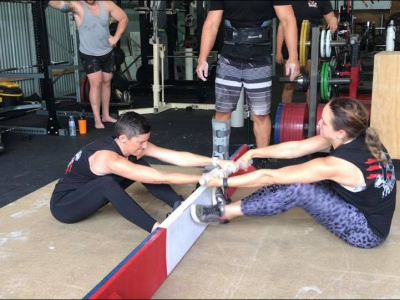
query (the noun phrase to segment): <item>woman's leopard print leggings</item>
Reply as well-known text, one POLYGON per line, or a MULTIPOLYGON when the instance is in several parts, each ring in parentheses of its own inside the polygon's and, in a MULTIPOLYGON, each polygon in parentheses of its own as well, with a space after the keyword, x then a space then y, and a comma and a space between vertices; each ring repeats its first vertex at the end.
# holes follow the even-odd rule
POLYGON ((246 216, 268 216, 281 214, 295 207, 299 207, 303 209, 319 223, 341 239, 350 244, 360 248, 371 248, 376 247, 383 243, 385 239, 381 238, 374 234, 368 226, 365 216, 352 205, 340 198, 329 186, 328 182, 318 182, 320 183, 306 184, 275 185, 264 187, 243 199, 241 205, 242 212, 246 216))

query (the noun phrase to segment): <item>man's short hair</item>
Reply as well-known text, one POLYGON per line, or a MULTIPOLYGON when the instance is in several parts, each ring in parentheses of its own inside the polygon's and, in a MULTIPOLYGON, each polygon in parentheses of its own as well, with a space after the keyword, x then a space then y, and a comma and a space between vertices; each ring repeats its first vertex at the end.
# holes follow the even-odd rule
POLYGON ((140 135, 149 133, 151 131, 151 127, 147 121, 145 117, 137 113, 132 111, 133 112, 127 112, 121 115, 117 121, 115 127, 115 133, 117 137, 124 134, 129 138, 135 137, 140 135))

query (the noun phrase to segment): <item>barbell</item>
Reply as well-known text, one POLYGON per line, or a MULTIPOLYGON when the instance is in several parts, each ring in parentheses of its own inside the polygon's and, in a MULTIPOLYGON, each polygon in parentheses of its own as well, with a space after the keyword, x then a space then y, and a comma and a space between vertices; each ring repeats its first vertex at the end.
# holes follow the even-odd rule
MULTIPOLYGON (((303 20, 300 33, 299 46, 299 62, 301 67, 306 66, 308 58, 308 54, 309 48, 311 44, 310 38, 310 34, 311 28, 310 21, 306 20, 303 20)), ((346 41, 333 41, 331 32, 327 28, 327 30, 322 29, 320 37, 320 55, 322 58, 327 57, 331 57, 331 52, 332 54, 331 47, 342 46, 348 45, 346 41)))
MULTIPOLYGON (((330 99, 331 95, 331 84, 349 84, 352 80, 349 78, 332 78, 332 72, 330 62, 325 62, 321 64, 321 68, 318 79, 318 83, 320 83, 320 100, 326 101, 330 99)), ((307 91, 309 84, 310 86, 310 81, 309 77, 305 74, 301 73, 298 77, 293 80, 287 77, 283 77, 279 79, 280 82, 285 83, 296 83, 296 89, 298 90, 307 91)))

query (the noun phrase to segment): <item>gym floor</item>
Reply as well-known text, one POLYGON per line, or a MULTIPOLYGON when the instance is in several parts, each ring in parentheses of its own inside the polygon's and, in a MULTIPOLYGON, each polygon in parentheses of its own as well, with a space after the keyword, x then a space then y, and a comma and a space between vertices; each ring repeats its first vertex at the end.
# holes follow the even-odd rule
MULTIPOLYGON (((400 262, 397 246, 400 242, 399 211, 395 212, 391 234, 385 244, 376 249, 368 250, 357 249, 342 242, 319 225, 300 209, 294 209, 282 215, 266 218, 250 218, 238 220, 222 226, 209 226, 155 294, 153 299, 172 298, 337 298, 398 298, 400 294, 400 277, 397 268, 400 262)), ((141 242, 148 234, 122 218, 109 204, 91 218, 76 224, 67 225, 57 222, 50 214, 48 204, 54 185, 77 150, 88 143, 101 137, 113 134, 113 124, 107 124, 105 130, 96 130, 89 118, 87 134, 74 137, 30 135, 7 132, 3 134, 4 151, 0 156, 0 208, 0 251, 1 269, 0 298, 82 298, 141 242)), ((164 147, 207 155, 211 154, 211 121, 214 111, 181 109, 146 115, 152 127, 151 142, 164 147)), ((135 184, 127 191, 155 218, 162 221, 170 208, 149 194, 141 184, 135 184)), ((12 120, 0 121, 0 125, 46 127, 47 116, 30 114, 12 120)), ((234 151, 242 144, 254 143, 253 135, 248 136, 247 120, 241 128, 232 128, 230 152, 234 151)), ((282 86, 274 81, 272 115, 273 122, 282 86)), ((186 198, 196 189, 194 185, 172 186, 186 198)), ((182 171, 182 169, 149 160, 156 168, 168 171, 182 171)), ((233 202, 250 193, 252 189, 239 189, 232 198, 233 202)), ((299 162, 298 160, 270 162, 270 167, 274 168, 299 162)), ((68 116, 58 118, 61 128, 67 128, 68 116)), ((201 168, 187 168, 188 173, 201 173, 201 168)), ((298 92, 294 101, 301 101, 304 95, 298 92)), ((397 179, 400 167, 396 166, 397 179)))

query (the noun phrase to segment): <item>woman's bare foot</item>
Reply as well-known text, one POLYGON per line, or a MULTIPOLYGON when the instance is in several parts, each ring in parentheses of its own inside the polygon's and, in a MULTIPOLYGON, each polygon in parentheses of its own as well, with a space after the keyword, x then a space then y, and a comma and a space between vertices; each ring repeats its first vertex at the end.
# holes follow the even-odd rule
POLYGON ((102 122, 106 122, 115 123, 118 121, 110 116, 106 117, 103 116, 102 118, 102 122))
POLYGON ((95 128, 98 129, 104 129, 105 127, 101 120, 96 121, 95 119, 95 128))

